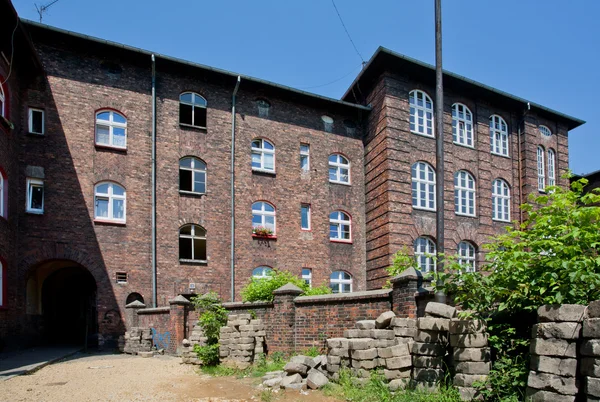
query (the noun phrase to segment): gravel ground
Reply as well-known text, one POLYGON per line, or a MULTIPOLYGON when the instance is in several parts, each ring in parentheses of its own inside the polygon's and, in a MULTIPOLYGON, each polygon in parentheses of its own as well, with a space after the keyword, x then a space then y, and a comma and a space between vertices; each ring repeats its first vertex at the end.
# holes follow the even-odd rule
MULTIPOLYGON (((100 401, 199 401, 214 402, 237 401, 261 401, 261 391, 256 388, 256 379, 239 379, 232 377, 213 377, 197 374, 194 366, 181 364, 179 358, 168 356, 159 356, 151 358, 144 358, 126 355, 90 355, 78 354, 67 360, 46 367, 30 375, 18 376, 6 381, 0 381, 0 401, 34 401, 38 402, 55 401, 67 402, 100 401)), ((274 399, 278 401, 334 401, 325 397, 319 391, 306 394, 279 392, 274 399)))

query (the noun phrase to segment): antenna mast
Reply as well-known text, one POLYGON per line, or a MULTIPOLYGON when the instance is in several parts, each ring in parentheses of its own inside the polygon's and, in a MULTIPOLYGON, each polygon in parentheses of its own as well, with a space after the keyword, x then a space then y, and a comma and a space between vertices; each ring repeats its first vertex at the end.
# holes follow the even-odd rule
POLYGON ((43 15, 50 7, 59 1, 60 0, 54 0, 49 3, 38 7, 38 5, 34 3, 34 4, 39 15, 39 22, 42 23, 43 15))

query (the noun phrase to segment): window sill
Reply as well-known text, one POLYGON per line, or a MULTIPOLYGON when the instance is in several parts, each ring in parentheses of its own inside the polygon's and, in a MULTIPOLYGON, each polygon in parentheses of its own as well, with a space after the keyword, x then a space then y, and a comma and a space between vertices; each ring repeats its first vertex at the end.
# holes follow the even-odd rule
POLYGON ((193 191, 179 190, 179 194, 183 196, 201 197, 206 195, 206 193, 194 192, 193 191))
POLYGON ((491 152, 490 151, 491 155, 500 157, 510 159, 510 156, 509 155, 505 155, 493 152, 491 152))
POLYGON ((353 244, 353 241, 351 240, 342 240, 330 239, 331 244, 332 243, 347 244, 353 244))
POLYGON ((277 236, 275 235, 258 235, 253 233, 252 236, 252 237, 256 239, 271 240, 277 240, 277 236))
POLYGON ((201 260, 183 259, 179 259, 180 264, 195 265, 205 265, 207 264, 207 260, 201 260))
POLYGON ((430 212, 436 212, 436 208, 430 209, 432 208, 429 208, 413 206, 413 210, 425 211, 430 212))
POLYGON ((26 210, 27 215, 28 214, 35 215, 43 215, 44 213, 43 209, 42 211, 30 210, 26 210))
POLYGON ((36 137, 44 137, 45 135, 45 133, 37 133, 29 131, 28 133, 27 131, 27 136, 36 137))
POLYGON ((411 130, 411 133, 416 135, 428 138, 435 139, 435 135, 430 135, 422 133, 421 133, 414 131, 411 130))
POLYGON ((506 220, 496 219, 492 218, 492 221, 494 222, 505 223, 509 223, 510 225, 511 221, 510 220, 506 220))
POLYGON ((197 126, 192 125, 183 123, 179 123, 179 126, 183 128, 190 129, 199 130, 197 131, 202 131, 206 132, 207 131, 207 127, 197 126))
POLYGON ((458 216, 470 218, 477 218, 477 215, 473 215, 464 213, 459 213, 455 212, 455 215, 458 216))
POLYGON ((127 153, 127 147, 119 147, 101 144, 95 143, 95 147, 97 150, 112 151, 118 152, 121 153, 127 153))
POLYGON ((95 224, 106 225, 122 226, 126 226, 126 222, 124 221, 118 221, 103 219, 94 219, 94 221, 93 221, 95 224))
POLYGON ((332 184, 336 184, 346 186, 352 186, 352 184, 350 182, 346 183, 347 182, 333 181, 329 180, 329 183, 332 184))
POLYGON ((470 149, 474 149, 476 148, 472 145, 461 144, 461 143, 453 141, 453 144, 458 146, 470 149))
POLYGON ((252 168, 252 172, 254 173, 263 174, 267 175, 276 176, 276 174, 275 170, 271 170, 255 168, 252 168))

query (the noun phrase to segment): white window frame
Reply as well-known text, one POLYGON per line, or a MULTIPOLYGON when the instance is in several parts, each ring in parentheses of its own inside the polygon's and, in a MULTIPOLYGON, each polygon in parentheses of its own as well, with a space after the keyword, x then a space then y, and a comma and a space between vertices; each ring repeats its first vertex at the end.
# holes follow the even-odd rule
POLYGON ((470 242, 464 240, 458 243, 457 250, 457 261, 461 266, 465 267, 465 272, 476 272, 476 250, 474 245, 470 242))
POLYGON ((475 180, 471 173, 464 170, 460 170, 455 173, 454 178, 455 213, 458 215, 476 217, 476 185, 475 180), (472 205, 470 204, 472 200, 472 205))
POLYGON ((184 126, 205 129, 207 125, 208 121, 208 113, 206 113, 206 125, 204 126, 199 125, 195 124, 195 113, 194 109, 198 108, 207 110, 207 100, 202 96, 194 92, 188 91, 182 92, 179 96, 179 103, 182 104, 187 105, 192 107, 192 124, 182 123, 181 120, 181 115, 178 116, 178 120, 179 124, 184 126), (182 100, 182 96, 188 94, 192 94, 192 101, 190 102, 182 100), (201 101, 201 103, 196 103, 196 98, 199 98, 201 101))
POLYGON ((127 193, 125 187, 113 182, 107 181, 97 183, 94 187, 94 221, 107 222, 126 223, 127 202, 126 197, 127 193), (102 217, 98 216, 98 199, 103 199, 108 201, 108 217, 102 217), (123 200, 123 218, 114 218, 113 201, 116 200, 123 200), (98 187, 102 185, 108 185, 108 193, 98 193, 98 187), (115 185, 123 190, 123 195, 114 194, 114 189, 115 185))
POLYGON ((207 172, 206 163, 197 157, 188 156, 180 159, 179 163, 180 179, 180 193, 199 194, 206 194, 207 188, 207 172), (188 190, 181 190, 181 170, 192 171, 192 178, 191 176, 192 183, 191 187, 192 191, 188 190), (193 191, 195 179, 195 173, 204 173, 204 192, 193 191), (181 166, 182 161, 186 160, 191 159, 191 167, 181 166), (196 167, 196 163, 200 165, 199 167, 196 167))
POLYGON ((331 183, 347 185, 351 185, 351 164, 348 158, 343 155, 339 153, 334 153, 329 155, 328 159, 329 173, 329 182, 331 183), (343 180, 342 169, 347 170, 347 181, 343 180), (331 169, 335 169, 335 178, 332 180, 331 173, 331 169), (336 161, 332 161, 329 159, 333 156, 336 156, 336 161))
POLYGON ((340 210, 336 210, 331 213, 329 217, 329 234, 330 241, 335 242, 352 243, 352 222, 351 216, 347 213, 340 210), (335 231, 337 237, 331 237, 331 225, 335 225, 336 229, 335 231), (345 239, 342 237, 344 232, 344 226, 347 226, 347 231, 350 239, 345 239), (334 218, 331 216, 337 214, 334 218), (348 219, 344 219, 345 216, 348 219))
POLYGON ((555 186, 556 184, 556 158, 555 153, 553 149, 549 148, 548 151, 547 155, 548 163, 548 186, 555 186))
POLYGON ((455 144, 471 148, 474 148, 474 140, 473 117, 472 113, 468 107, 461 103, 455 103, 452 107, 452 123, 453 141, 455 144))
POLYGON ((436 173, 434 168, 429 164, 422 161, 418 161, 412 165, 411 170, 412 202, 413 209, 418 209, 432 211, 436 211, 436 198, 435 194, 436 182, 436 173), (428 178, 431 174, 433 178, 433 182, 428 178), (424 180, 421 176, 421 173, 424 173, 424 180), (423 185, 425 185, 425 189, 423 190, 423 185), (433 203, 433 207, 429 206, 433 203))
POLYGON ((311 220, 311 204, 303 203, 301 203, 301 230, 308 231, 310 231, 312 229, 311 220), (303 227, 302 224, 302 211, 305 207, 307 210, 307 221, 308 225, 307 227, 303 227))
POLYGON ((490 149, 492 154, 509 157, 509 143, 508 126, 505 120, 501 116, 497 115, 493 115, 489 117, 490 141, 490 149))
POLYGON ((410 120, 410 128, 412 133, 429 137, 435 137, 434 114, 433 102, 426 92, 419 90, 412 90, 409 94, 410 120), (430 129, 431 133, 427 133, 428 129, 430 129), (420 123, 420 118, 423 121, 420 123))
POLYGON ((304 267, 306 268, 302 268, 301 275, 302 280, 311 288, 312 288, 312 268, 308 268, 304 267))
POLYGON ((305 172, 309 172, 310 170, 310 144, 306 143, 301 143, 300 146, 300 166, 302 171, 305 172), (305 166, 302 166, 303 159, 307 161, 306 162, 305 166))
POLYGON ((538 125, 538 130, 543 137, 548 138, 552 136, 552 132, 547 126, 541 125, 539 127, 538 125))
POLYGON ((36 214, 44 214, 45 194, 44 181, 40 179, 32 178, 27 178, 27 187, 26 208, 26 212, 36 214), (32 194, 32 187, 42 187, 42 208, 31 208, 32 194))
POLYGON ((6 97, 3 86, 4 85, 0 84, 0 116, 6 118, 6 112, 7 114, 6 107, 6 97))
POLYGON ((428 273, 429 272, 436 272, 436 259, 434 258, 436 255, 436 245, 433 240, 425 236, 421 236, 414 240, 414 254, 417 264, 417 268, 422 272, 428 273))
POLYGON ((43 135, 45 134, 45 111, 41 109, 35 108, 29 108, 28 115, 28 126, 29 132, 30 134, 43 135), (41 128, 41 132, 37 132, 33 131, 33 116, 34 112, 38 112, 41 113, 41 120, 42 124, 41 128))
POLYGON ((261 138, 257 138, 252 140, 251 147, 251 155, 260 155, 260 167, 256 167, 252 166, 252 170, 261 172, 274 173, 276 168, 276 164, 275 145, 271 141, 261 138), (273 155, 273 165, 272 169, 265 167, 265 154, 269 154, 273 155), (264 143, 270 144, 273 148, 272 150, 265 148, 264 143), (254 144, 255 141, 260 141, 260 147, 255 147, 254 144))
POLYGON ((128 282, 128 276, 127 272, 124 272, 120 271, 115 273, 115 279, 117 284, 127 284, 128 282))
POLYGON ((510 188, 507 182, 498 178, 492 182, 492 219, 496 221, 510 222, 511 216, 511 201, 510 188))
POLYGON ((194 242, 196 241, 200 241, 204 240, 206 253, 206 258, 208 258, 207 232, 205 228, 199 225, 195 224, 187 224, 179 227, 179 239, 191 239, 192 243, 191 251, 192 251, 192 259, 181 258, 181 251, 182 250, 178 249, 178 256, 180 262, 195 262, 206 263, 208 259, 202 260, 194 258, 194 249, 195 251, 194 242), (181 230, 186 226, 191 226, 190 235, 186 234, 181 234, 181 230), (196 234, 197 227, 202 230, 205 234, 196 234))
POLYGON ((352 275, 345 271, 333 271, 330 276, 330 286, 334 294, 335 293, 352 293, 353 289, 353 282, 352 275), (345 292, 342 285, 349 285, 349 291, 345 292), (339 285, 338 290, 342 291, 335 292, 333 287, 333 285, 339 285), (346 274, 348 278, 345 277, 346 274))
POLYGON ((7 219, 7 207, 5 204, 5 197, 7 192, 5 184, 6 183, 6 179, 3 174, 1 170, 0 171, 0 217, 7 219))
POLYGON ((253 218, 252 220, 253 228, 260 226, 264 227, 268 227, 266 223, 266 216, 273 216, 273 225, 272 230, 273 234, 271 235, 276 235, 276 226, 277 224, 276 209, 274 205, 266 201, 258 201, 252 204, 252 214, 253 218), (261 216, 261 224, 256 226, 254 224, 254 216, 261 216), (268 211, 265 209, 265 205, 270 205, 273 209, 273 211, 268 211), (261 208, 256 208, 258 206, 261 208))
POLYGON ((127 119, 122 113, 115 111, 107 109, 103 109, 96 112, 95 137, 95 145, 100 146, 115 148, 120 149, 127 149, 127 139, 128 135, 127 130, 127 119), (98 125, 105 126, 109 128, 109 143, 102 143, 98 141, 98 125), (124 138, 124 145, 114 145, 114 128, 123 128, 125 133, 124 138), (109 120, 99 120, 98 116, 103 113, 109 113, 109 120), (125 120, 125 123, 115 122, 114 117, 115 113, 120 116, 125 120))
POLYGON ((252 274, 252 278, 261 280, 264 279, 270 280, 274 272, 274 271, 271 267, 267 266, 260 266, 253 269, 252 274))
POLYGON ((545 176, 545 166, 544 155, 545 151, 544 151, 543 147, 539 146, 537 148, 537 167, 538 187, 538 191, 545 192, 546 185, 545 176))

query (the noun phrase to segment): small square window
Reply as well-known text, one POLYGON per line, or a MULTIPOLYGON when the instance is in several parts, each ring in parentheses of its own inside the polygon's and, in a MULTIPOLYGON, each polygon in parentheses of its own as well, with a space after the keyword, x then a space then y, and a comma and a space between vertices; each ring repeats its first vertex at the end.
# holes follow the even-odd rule
POLYGON ((300 143, 300 166, 302 171, 304 172, 308 172, 310 168, 310 146, 311 145, 302 143, 301 145, 300 143))
POLYGON ((128 281, 128 276, 126 272, 117 272, 116 275, 116 283, 121 284, 126 284, 128 281))
POLYGON ((27 200, 26 211, 30 213, 43 214, 44 210, 44 184, 42 180, 30 178, 27 181, 27 200))
POLYGON ((310 287, 312 287, 312 269, 308 268, 303 268, 302 271, 302 280, 310 287))
POLYGON ((29 133, 43 135, 45 127, 44 120, 44 111, 39 109, 29 108, 29 133))
POLYGON ((309 204, 301 204, 301 226, 302 230, 310 230, 311 228, 311 209, 309 204))

